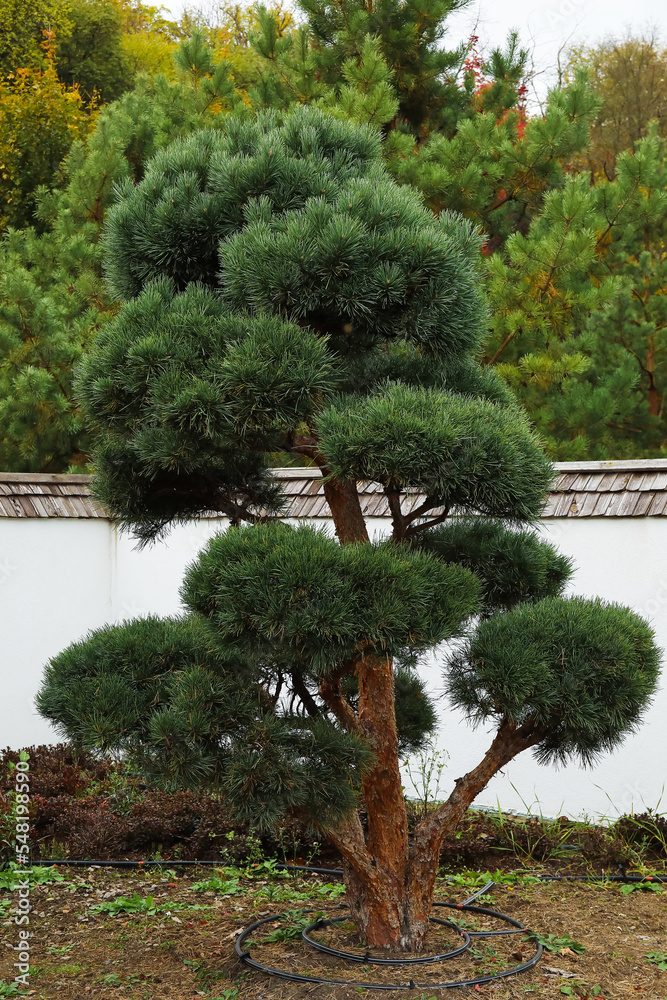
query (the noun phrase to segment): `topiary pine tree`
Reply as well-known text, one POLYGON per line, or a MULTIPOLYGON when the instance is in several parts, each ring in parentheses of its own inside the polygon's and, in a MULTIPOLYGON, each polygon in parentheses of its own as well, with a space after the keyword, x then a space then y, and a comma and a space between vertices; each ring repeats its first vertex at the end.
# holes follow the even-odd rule
POLYGON ((136 187, 128 184, 109 215, 105 238, 107 279, 124 304, 81 365, 78 392, 97 433, 95 492, 119 522, 147 543, 174 523, 213 509, 230 517, 231 527, 213 540, 188 570, 182 593, 189 617, 168 623, 149 618, 96 632, 51 661, 38 702, 41 712, 80 745, 121 749, 167 785, 204 784, 217 787, 237 815, 265 828, 289 811, 321 830, 343 855, 348 905, 368 944, 407 952, 423 947, 442 841, 489 779, 519 752, 532 747, 542 760, 596 757, 634 728, 656 685, 659 657, 648 625, 626 608, 559 597, 570 574, 569 563, 527 529, 538 518, 552 473, 538 440, 495 374, 474 363, 487 318, 478 280, 479 240, 472 227, 449 215, 435 220, 412 190, 396 186, 383 167, 377 134, 302 107, 280 124, 269 114, 180 140, 157 155, 136 187), (434 722, 415 665, 420 655, 457 636, 467 637, 446 669, 450 694, 474 718, 494 719, 497 732, 485 757, 418 826, 410 842, 399 765, 400 745, 417 745, 434 722), (336 535, 279 522, 284 499, 268 465, 275 453, 308 458, 320 471, 336 535), (356 484, 373 481, 391 510, 391 538, 370 539, 356 484))

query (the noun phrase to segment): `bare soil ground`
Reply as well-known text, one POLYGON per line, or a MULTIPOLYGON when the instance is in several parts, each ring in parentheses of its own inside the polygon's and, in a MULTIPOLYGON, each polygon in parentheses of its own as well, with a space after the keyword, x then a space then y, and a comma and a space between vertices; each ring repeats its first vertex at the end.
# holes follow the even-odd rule
MULTIPOLYGON (((564 944, 554 952, 546 952, 536 967, 517 976, 474 988, 443 990, 433 984, 457 978, 472 978, 519 963, 533 954, 533 944, 520 934, 509 937, 477 939, 466 956, 440 965, 407 969, 343 963, 308 948, 299 937, 267 941, 284 936, 285 927, 299 933, 300 914, 267 923, 252 934, 251 956, 262 962, 294 972, 356 982, 417 983, 417 988, 385 993, 354 985, 322 985, 287 982, 250 970, 235 957, 234 943, 240 929, 266 916, 306 909, 329 916, 344 916, 336 886, 314 879, 243 879, 227 885, 224 891, 193 891, 192 885, 212 877, 211 868, 179 874, 153 870, 125 872, 93 868, 63 871, 66 881, 36 886, 31 891, 31 996, 39 1000, 192 1000, 198 996, 228 1000, 348 1000, 359 997, 441 998, 596 997, 600 1000, 667 999, 667 974, 645 957, 667 952, 667 893, 642 890, 622 896, 617 885, 564 882, 500 885, 477 903, 512 915, 538 934, 570 939, 586 947, 581 955, 564 944), (91 912, 99 904, 112 904, 121 897, 134 898, 137 906, 150 895, 153 912, 91 912)), ((0 983, 13 981, 14 946, 19 934, 8 907, 15 905, 14 892, 0 891, 0 934, 0 983)), ((319 941, 362 953, 366 950, 347 923, 314 932, 319 941)), ((461 939, 452 928, 438 927, 427 944, 438 953, 457 946, 461 939)), ((435 898, 456 903, 471 895, 470 887, 441 882, 435 898)), ((492 921, 458 911, 437 911, 445 918, 467 921, 467 928, 488 929, 492 921)))

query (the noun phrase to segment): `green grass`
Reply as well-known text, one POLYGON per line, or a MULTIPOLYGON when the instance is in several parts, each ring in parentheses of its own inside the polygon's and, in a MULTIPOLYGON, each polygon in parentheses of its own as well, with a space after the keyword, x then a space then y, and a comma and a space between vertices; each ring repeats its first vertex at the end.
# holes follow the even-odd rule
POLYGON ((238 878, 228 879, 223 879, 218 875, 214 875, 209 878, 195 883, 190 887, 191 891, 199 892, 208 891, 214 891, 224 896, 235 895, 244 891, 240 886, 238 878))

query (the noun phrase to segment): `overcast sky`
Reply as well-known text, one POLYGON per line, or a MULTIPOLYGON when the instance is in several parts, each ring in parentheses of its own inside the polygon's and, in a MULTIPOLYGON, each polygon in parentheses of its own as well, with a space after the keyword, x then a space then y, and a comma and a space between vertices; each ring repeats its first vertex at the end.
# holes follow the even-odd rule
MULTIPOLYGON (((449 19, 448 41, 452 46, 474 33, 478 35, 483 51, 502 44, 510 30, 518 29, 522 46, 531 50, 537 74, 536 85, 538 94, 543 95, 553 80, 559 49, 576 41, 594 42, 610 35, 623 35, 629 27, 636 34, 656 27, 663 43, 667 45, 667 3, 662 0, 582 0, 471 0, 469 6, 449 19)), ((208 8, 215 5, 215 0, 167 0, 164 6, 177 16, 185 6, 208 8)))
POLYGON ((537 78, 538 94, 554 81, 559 49, 580 41, 592 43, 611 35, 621 36, 629 29, 635 34, 656 29, 663 43, 667 45, 667 5, 664 0, 603 0, 484 0, 473 0, 468 7, 451 18, 450 37, 452 41, 466 38, 474 31, 484 49, 500 45, 511 29, 518 30, 521 44, 532 52, 537 78))

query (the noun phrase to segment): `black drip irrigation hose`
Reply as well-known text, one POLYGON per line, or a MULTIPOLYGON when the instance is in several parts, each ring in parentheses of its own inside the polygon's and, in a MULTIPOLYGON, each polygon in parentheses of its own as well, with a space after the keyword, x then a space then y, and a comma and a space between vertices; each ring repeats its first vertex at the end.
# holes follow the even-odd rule
MULTIPOLYGON (((210 866, 220 868, 226 866, 222 860, 141 860, 137 861, 123 860, 119 861, 97 860, 76 860, 42 859, 29 862, 32 867, 83 867, 132 868, 136 869, 155 867, 175 868, 180 867, 199 867, 210 866)), ((624 873, 620 865, 621 874, 581 875, 546 875, 532 876, 541 881, 575 881, 596 882, 607 881, 627 883, 646 883, 667 884, 667 876, 653 875, 631 875, 624 873)), ((342 877, 343 870, 323 868, 276 862, 272 867, 276 870, 309 872, 308 873, 342 877)))
MULTIPOLYGON (((461 955, 470 948, 473 938, 481 939, 494 936, 522 933, 530 933, 526 927, 513 918, 494 910, 472 905, 468 901, 459 904, 436 902, 432 905, 464 912, 472 912, 501 920, 511 925, 512 929, 492 931, 465 931, 454 922, 431 917, 431 921, 452 927, 464 940, 463 945, 447 953, 413 959, 385 959, 372 957, 368 952, 363 956, 341 951, 313 941, 309 932, 343 921, 346 917, 330 919, 318 919, 303 930, 301 939, 330 956, 369 965, 410 967, 443 961, 461 955)), ((266 923, 284 919, 286 915, 281 914, 263 918, 244 929, 237 939, 235 947, 239 959, 258 971, 293 982, 343 986, 388 991, 420 988, 433 989, 444 989, 485 984, 517 974, 534 966, 539 960, 543 951, 542 945, 537 941, 535 954, 527 961, 506 970, 468 979, 419 985, 412 978, 407 983, 387 984, 356 980, 341 980, 324 977, 307 976, 267 966, 253 959, 248 951, 243 949, 243 943, 252 932, 266 923)), ((476 898, 491 888, 496 883, 490 882, 471 898, 476 898)))

